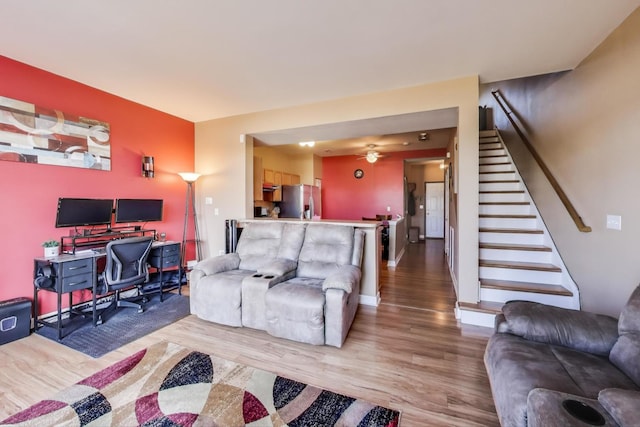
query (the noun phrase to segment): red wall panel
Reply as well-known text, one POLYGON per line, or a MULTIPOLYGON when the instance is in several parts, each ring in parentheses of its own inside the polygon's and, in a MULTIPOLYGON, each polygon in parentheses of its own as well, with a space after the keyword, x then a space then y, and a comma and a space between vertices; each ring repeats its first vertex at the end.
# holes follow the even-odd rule
POLYGON ((399 152, 395 152, 388 156, 383 158, 372 164, 363 159, 359 159, 355 156, 346 156, 324 157, 322 164, 323 171, 322 188, 322 216, 326 219, 344 219, 359 220, 364 217, 373 218, 378 214, 384 215, 392 214, 394 218, 398 215, 403 215, 403 188, 404 160, 419 158, 443 158, 446 154, 446 149, 433 149, 399 152), (357 168, 364 170, 364 176, 360 179, 354 178, 354 172, 357 168), (386 207, 390 207, 389 213, 386 207))
MULTIPOLYGON (((148 223, 147 227, 167 232, 167 239, 181 241, 186 185, 176 173, 180 171, 191 171, 194 167, 194 124, 190 122, 10 59, 0 55, 0 95, 68 113, 109 122, 111 129, 111 172, 76 168, 0 161, 0 174, 2 206, 0 220, 0 300, 22 296, 33 297, 33 257, 42 256, 41 242, 50 239, 58 239, 71 230, 66 228, 58 229, 54 227, 57 202, 58 197, 119 198, 164 198, 164 221, 160 223, 148 223), (156 176, 153 180, 141 177, 141 158, 143 154, 154 156, 156 176)), ((44 300, 41 313, 54 311, 54 294, 40 292, 44 300)))

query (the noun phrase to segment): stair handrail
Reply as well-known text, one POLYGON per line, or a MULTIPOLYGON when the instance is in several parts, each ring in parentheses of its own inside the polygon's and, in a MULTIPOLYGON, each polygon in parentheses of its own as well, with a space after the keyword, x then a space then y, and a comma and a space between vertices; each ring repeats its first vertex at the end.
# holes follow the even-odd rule
POLYGON ((499 90, 493 90, 492 94, 526 147, 541 169, 570 215, 580 232, 592 232, 591 227, 586 225, 564 191, 559 184, 538 153, 512 117, 513 112, 508 108, 508 104, 502 95, 499 90))

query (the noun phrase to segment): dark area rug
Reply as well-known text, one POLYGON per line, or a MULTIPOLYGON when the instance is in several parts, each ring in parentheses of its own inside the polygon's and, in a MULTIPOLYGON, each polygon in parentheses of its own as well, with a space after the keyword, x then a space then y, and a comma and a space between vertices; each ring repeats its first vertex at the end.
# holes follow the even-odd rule
POLYGON ((105 316, 103 324, 94 327, 90 320, 60 340, 57 339, 57 331, 53 328, 41 327, 36 333, 94 358, 98 358, 126 344, 183 318, 190 314, 189 303, 189 297, 175 294, 165 294, 164 301, 160 301, 159 295, 155 295, 145 306, 145 311, 139 314, 135 308, 120 308, 105 316))
POLYGON ((217 357, 188 349, 172 343, 160 342, 127 358, 32 406, 4 420, 0 424, 30 427, 67 425, 160 426, 318 426, 399 427, 400 412, 359 399, 335 393, 217 357))

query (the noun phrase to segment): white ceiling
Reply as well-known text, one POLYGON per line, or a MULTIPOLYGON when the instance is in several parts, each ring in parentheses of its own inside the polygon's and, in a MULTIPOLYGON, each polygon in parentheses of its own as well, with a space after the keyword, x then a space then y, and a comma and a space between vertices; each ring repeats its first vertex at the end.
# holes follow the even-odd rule
POLYGON ((177 0, 1 0, 0 9, 2 17, 0 54, 72 79, 194 122, 216 118, 334 99, 474 75, 486 82, 572 69, 639 5, 640 0, 546 0, 524 1, 500 0, 177 0))

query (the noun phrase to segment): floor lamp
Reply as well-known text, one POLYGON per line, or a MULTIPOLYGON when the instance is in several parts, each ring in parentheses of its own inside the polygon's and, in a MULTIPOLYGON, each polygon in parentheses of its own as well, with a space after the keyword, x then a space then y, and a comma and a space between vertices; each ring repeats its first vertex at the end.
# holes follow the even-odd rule
POLYGON ((183 180, 187 183, 187 188, 185 206, 185 212, 183 233, 181 251, 181 264, 186 270, 186 253, 187 231, 190 207, 191 207, 194 221, 195 233, 195 243, 197 258, 198 261, 202 259, 200 248, 200 238, 196 213, 195 199, 194 184, 201 175, 197 173, 187 172, 180 172, 179 174, 183 180))

